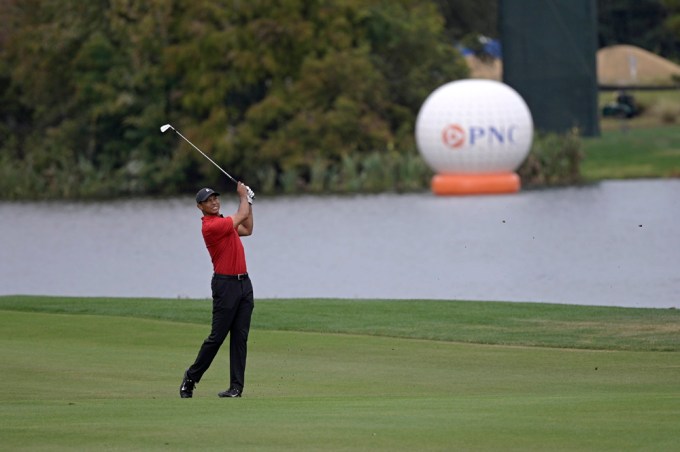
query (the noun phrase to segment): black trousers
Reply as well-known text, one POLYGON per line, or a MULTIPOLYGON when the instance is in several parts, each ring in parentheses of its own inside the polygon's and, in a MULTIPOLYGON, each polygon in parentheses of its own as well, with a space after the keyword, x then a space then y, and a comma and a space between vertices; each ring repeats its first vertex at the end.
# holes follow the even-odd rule
POLYGON ((214 274, 211 283, 213 303, 211 333, 203 343, 195 361, 188 369, 188 377, 198 383, 208 369, 228 334, 230 333, 230 386, 243 391, 245 380, 245 373, 247 353, 247 343, 254 303, 253 290, 250 278, 246 276, 240 280, 229 276, 214 274))

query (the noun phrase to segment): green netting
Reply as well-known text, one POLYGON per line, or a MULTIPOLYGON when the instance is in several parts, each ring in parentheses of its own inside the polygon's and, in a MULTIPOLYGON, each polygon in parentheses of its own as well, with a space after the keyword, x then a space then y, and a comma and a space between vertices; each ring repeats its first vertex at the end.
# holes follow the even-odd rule
POLYGON ((599 136, 599 126, 597 105, 597 69, 596 65, 597 31, 596 0, 500 0, 499 13, 503 50, 503 81, 519 92, 528 104, 537 130, 549 132, 563 132, 578 126, 584 136, 599 136))

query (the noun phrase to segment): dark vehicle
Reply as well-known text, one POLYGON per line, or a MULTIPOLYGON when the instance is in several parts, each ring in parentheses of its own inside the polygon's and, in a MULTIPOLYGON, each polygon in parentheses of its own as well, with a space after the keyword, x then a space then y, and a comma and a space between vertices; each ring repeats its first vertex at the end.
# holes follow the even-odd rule
POLYGON ((634 97, 624 91, 620 91, 616 97, 616 101, 608 104, 603 107, 602 114, 605 117, 633 118, 639 114, 640 110, 635 101, 634 97))

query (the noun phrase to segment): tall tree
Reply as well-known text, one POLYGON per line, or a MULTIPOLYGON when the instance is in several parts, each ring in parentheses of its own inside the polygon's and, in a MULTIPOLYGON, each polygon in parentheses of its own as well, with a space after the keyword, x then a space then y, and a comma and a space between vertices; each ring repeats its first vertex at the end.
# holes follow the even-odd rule
POLYGON ((414 0, 384 1, 338 0, 334 1, 286 0, 273 5, 268 1, 230 2, 230 7, 215 7, 215 2, 193 2, 183 13, 193 18, 183 23, 178 44, 169 48, 178 75, 185 74, 176 87, 179 103, 174 111, 201 142, 237 173, 255 177, 258 168, 274 166, 278 172, 297 166, 304 173, 316 157, 337 163, 346 154, 356 155, 389 148, 403 149, 413 145, 412 133, 415 114, 427 94, 438 85, 465 75, 466 69, 456 52, 444 37, 444 23, 433 4, 414 0), (201 71, 189 71, 199 65, 201 71))
POLYGON ((665 27, 672 35, 675 39, 675 50, 674 54, 676 59, 680 61, 680 0, 662 0, 668 14, 664 23, 665 27))
POLYGON ((447 35, 452 42, 456 42, 471 36, 476 36, 483 35, 492 38, 499 38, 498 19, 498 4, 499 0, 434 0, 438 7, 446 22, 445 26, 447 35))
POLYGON ((46 193, 65 197, 177 192, 216 172, 183 142, 158 133, 158 125, 171 121, 223 164, 251 182, 261 176, 261 167, 278 173, 293 168, 308 172, 313 160, 337 162, 345 157, 390 149, 398 153, 413 149, 413 125, 419 106, 433 88, 466 75, 466 67, 445 36, 444 21, 433 3, 419 0, 149 0, 63 0, 59 2, 3 0, 0 4, 4 28, 0 34, 0 130, 7 133, 0 145, 0 188, 6 196, 46 193))
POLYGON ((673 5, 673 0, 598 0, 599 43, 601 47, 619 44, 628 44, 635 45, 667 58, 680 59, 680 36, 665 25, 669 17, 669 6, 673 5))
POLYGON ((82 191, 93 195, 106 196, 118 193, 140 193, 156 191, 148 184, 155 160, 149 157, 163 150, 160 141, 150 138, 164 116, 166 83, 160 67, 160 53, 166 44, 169 13, 166 0, 153 0, 143 2, 124 0, 81 2, 77 0, 50 2, 28 0, 15 3, 9 11, 17 25, 2 51, 2 61, 10 68, 3 71, 8 81, 4 93, 11 93, 22 115, 10 132, 7 144, 20 143, 20 164, 25 165, 32 191, 55 194, 59 196, 78 196, 82 191))

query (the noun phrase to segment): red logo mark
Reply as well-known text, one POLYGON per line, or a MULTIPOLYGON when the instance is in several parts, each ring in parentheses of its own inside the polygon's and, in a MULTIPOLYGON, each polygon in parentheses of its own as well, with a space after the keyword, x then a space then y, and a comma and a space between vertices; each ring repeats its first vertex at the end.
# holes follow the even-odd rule
POLYGON ((462 146, 465 141, 465 132, 463 128, 456 124, 452 124, 445 127, 442 131, 442 141, 445 146, 452 148, 458 148, 462 146))

